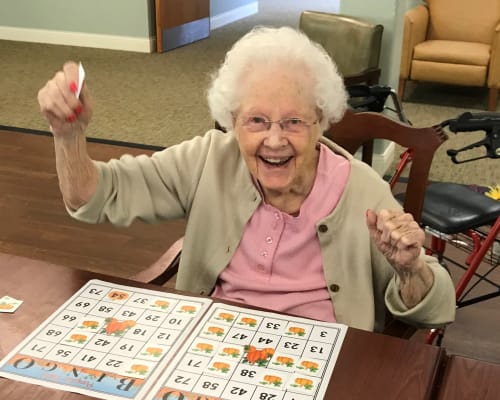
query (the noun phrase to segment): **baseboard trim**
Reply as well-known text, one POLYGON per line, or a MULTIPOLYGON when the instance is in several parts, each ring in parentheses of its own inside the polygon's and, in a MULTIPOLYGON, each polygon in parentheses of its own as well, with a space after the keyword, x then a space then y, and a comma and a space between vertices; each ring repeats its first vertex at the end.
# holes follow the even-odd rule
POLYGON ((155 42, 154 38, 144 38, 120 36, 79 32, 60 31, 40 29, 23 28, 3 26, 0 26, 0 39, 5 40, 21 41, 28 42, 86 47, 149 53, 154 51, 155 42))
MULTIPOLYGON (((383 177, 390 168, 394 160, 395 146, 394 142, 389 142, 388 146, 384 149, 383 153, 374 153, 372 159, 372 167, 379 175, 383 177)), ((358 151, 355 155, 356 159, 361 159, 361 151, 358 151)))
POLYGON ((374 153, 373 158, 373 167, 382 177, 389 170, 394 160, 395 149, 396 147, 394 143, 390 142, 388 146, 385 149, 383 153, 374 153))
POLYGON ((254 2, 234 9, 214 16, 210 18, 210 24, 211 30, 213 30, 241 19, 254 14, 258 13, 258 1, 254 1, 254 2))

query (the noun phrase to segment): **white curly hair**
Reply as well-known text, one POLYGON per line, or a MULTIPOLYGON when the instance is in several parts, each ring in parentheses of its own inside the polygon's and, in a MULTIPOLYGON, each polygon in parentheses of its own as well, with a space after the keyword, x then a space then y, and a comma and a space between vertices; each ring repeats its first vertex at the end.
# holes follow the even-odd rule
POLYGON ((212 117, 216 121, 223 127, 229 130, 233 130, 234 114, 238 109, 240 104, 240 93, 238 89, 245 73, 252 64, 273 61, 279 61, 285 65, 300 63, 306 67, 313 78, 315 86, 313 92, 316 104, 321 113, 321 127, 323 131, 327 129, 329 125, 341 119, 347 107, 348 96, 343 81, 333 60, 320 45, 312 41, 303 33, 290 27, 273 28, 267 27, 256 27, 237 41, 227 53, 223 63, 213 76, 207 95, 208 103, 212 117))

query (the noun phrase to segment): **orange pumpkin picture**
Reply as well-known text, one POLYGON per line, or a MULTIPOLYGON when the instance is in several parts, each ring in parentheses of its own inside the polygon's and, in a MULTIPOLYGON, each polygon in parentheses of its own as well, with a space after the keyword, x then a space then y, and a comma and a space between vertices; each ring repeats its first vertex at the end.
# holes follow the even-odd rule
POLYGON ((270 359, 274 353, 274 349, 270 348, 258 349, 254 346, 245 346, 246 353, 242 361, 244 363, 248 363, 253 365, 255 364, 259 366, 266 366, 269 362, 270 359))
POLYGON ((297 387, 301 387, 306 389, 309 390, 313 388, 313 383, 315 383, 311 380, 306 378, 295 378, 294 382, 295 383, 290 386, 297 387))
POLYGON ((81 327, 82 328, 97 329, 98 325, 99 327, 99 322, 97 321, 91 321, 93 320, 87 321, 87 320, 82 322, 81 327))
POLYGON ((306 369, 310 371, 311 372, 317 372, 319 367, 319 364, 315 362, 303 360, 300 364, 299 369, 306 369))
POLYGON ((291 335, 304 336, 305 334, 305 329, 301 327, 293 327, 293 326, 288 328, 288 332, 286 332, 286 334, 291 335))
POLYGON ((223 348, 222 351, 221 355, 228 356, 232 356, 230 357, 236 358, 240 356, 240 350, 236 348, 232 348, 226 347, 227 348, 223 348))
POLYGON ((225 363, 221 362, 214 362, 209 370, 213 370, 218 371, 225 373, 229 372, 231 367, 230 364, 225 363))
POLYGON ((210 353, 214 351, 213 345, 206 343, 197 343, 194 350, 197 351, 201 351, 206 353, 210 353))
POLYGON ((216 319, 221 320, 223 320, 227 322, 231 322, 234 321, 234 315, 229 313, 219 313, 219 314, 216 318, 216 319))
POLYGON ((214 334, 217 336, 223 336, 224 334, 224 329, 220 327, 210 326, 209 326, 206 333, 209 334, 214 334))
POLYGON ((161 348, 155 347, 150 347, 146 348, 144 353, 141 354, 144 355, 150 355, 154 357, 159 357, 162 355, 163 351, 161 348))
POLYGON ((71 335, 68 341, 69 342, 76 342, 80 344, 85 343, 86 340, 87 342, 87 337, 86 335, 78 334, 75 334, 71 335))
POLYGON ((180 307, 181 312, 192 314, 196 312, 196 307, 191 305, 184 305, 180 307))
POLYGON ((164 309, 168 308, 170 303, 164 300, 156 300, 154 303, 153 307, 161 307, 159 308, 164 309))
POLYGON ((272 375, 264 375, 263 379, 264 380, 260 383, 265 385, 268 384, 278 387, 283 383, 281 377, 272 375))
POLYGON ((257 323, 257 320, 253 318, 247 317, 243 317, 238 324, 243 325, 245 325, 251 327, 255 327, 257 323))
POLYGON ((148 366, 140 364, 135 364, 130 367, 130 371, 126 371, 129 373, 135 373, 140 375, 144 375, 148 373, 148 366))
POLYGON ((124 334, 127 330, 136 325, 136 323, 134 320, 130 320, 120 321, 115 318, 108 318, 105 320, 106 324, 104 332, 109 335, 120 336, 124 334))
POLYGON ((273 363, 273 364, 278 365, 280 365, 292 368, 294 364, 294 359, 284 356, 278 356, 273 363))

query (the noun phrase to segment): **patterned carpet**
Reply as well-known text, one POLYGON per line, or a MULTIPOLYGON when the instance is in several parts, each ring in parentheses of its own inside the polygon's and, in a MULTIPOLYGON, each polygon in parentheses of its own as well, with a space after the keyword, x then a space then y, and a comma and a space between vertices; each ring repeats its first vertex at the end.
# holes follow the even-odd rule
MULTIPOLYGON (((211 74, 218 66, 232 43, 255 25, 298 25, 298 18, 304 3, 297 1, 267 1, 259 1, 259 13, 234 23, 212 31, 209 38, 164 54, 151 54, 7 41, 0 41, 0 94, 0 125, 47 130, 47 124, 39 113, 36 97, 38 90, 62 65, 66 60, 79 60, 84 64, 88 83, 94 100, 94 115, 88 132, 89 136, 157 145, 168 146, 204 133, 212 125, 205 99, 205 93, 211 74)), ((414 126, 432 125, 456 116, 462 112, 484 110, 487 97, 487 88, 461 88, 438 85, 409 83, 403 109, 414 126)), ((461 165, 453 165, 446 155, 447 148, 459 148, 484 138, 484 133, 451 135, 449 139, 437 152, 431 172, 431 179, 488 185, 500 182, 500 171, 497 160, 488 159, 461 165)), ((336 5, 329 1, 309 1, 307 8, 325 11, 336 11, 336 5)))

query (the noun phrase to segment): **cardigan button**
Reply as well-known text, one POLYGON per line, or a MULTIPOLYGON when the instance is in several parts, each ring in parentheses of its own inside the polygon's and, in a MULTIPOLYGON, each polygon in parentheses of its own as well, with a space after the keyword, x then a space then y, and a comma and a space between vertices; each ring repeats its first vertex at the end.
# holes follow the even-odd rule
POLYGON ((319 232, 324 233, 328 231, 328 229, 327 225, 323 224, 320 224, 318 228, 319 232))
POLYGON ((205 295, 206 291, 204 290, 200 290, 199 293, 201 295, 205 295))
POLYGON ((335 284, 331 284, 329 288, 330 290, 330 291, 334 292, 338 292, 340 288, 339 285, 335 284))

